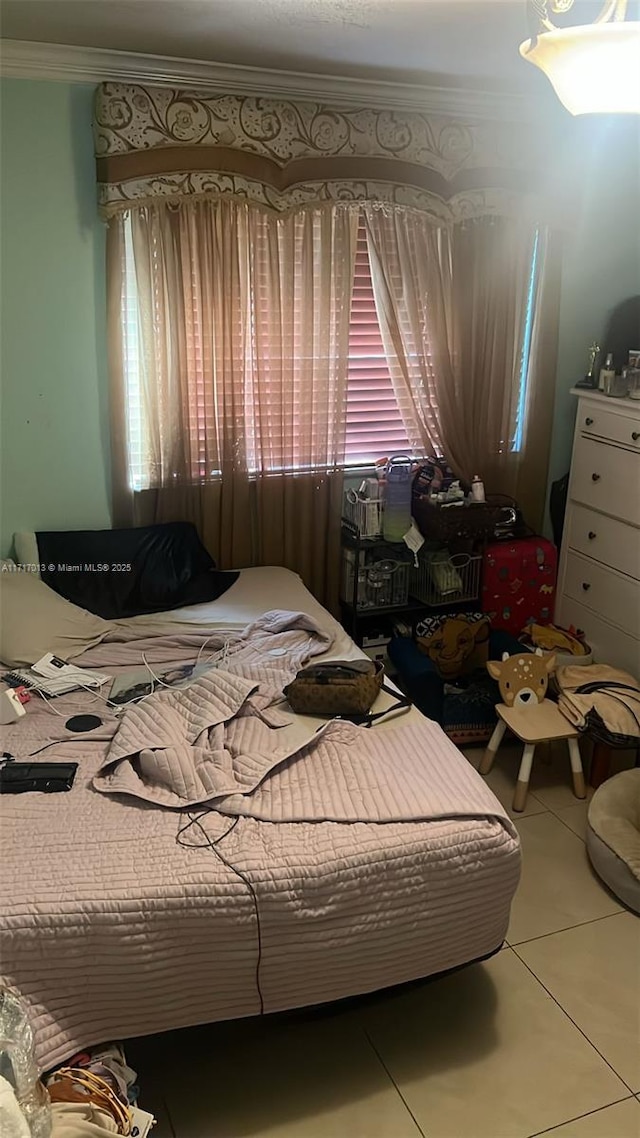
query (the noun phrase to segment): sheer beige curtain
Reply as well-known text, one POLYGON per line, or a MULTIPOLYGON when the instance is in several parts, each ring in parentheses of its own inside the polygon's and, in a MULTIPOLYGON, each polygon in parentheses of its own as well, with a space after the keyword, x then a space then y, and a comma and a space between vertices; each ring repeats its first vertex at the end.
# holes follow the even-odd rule
POLYGON ((338 206, 315 207, 281 216, 240 201, 219 199, 138 207, 110 221, 108 241, 110 356, 112 380, 114 499, 118 523, 126 525, 179 518, 193 520, 221 567, 279 563, 298 572, 321 600, 335 605, 339 571, 340 465, 344 452, 349 312, 358 221, 352 209, 338 206))
POLYGON ((451 437, 465 462, 461 469, 468 478, 479 471, 489 491, 508 493, 518 501, 529 524, 538 530, 542 525, 545 503, 548 460, 555 389, 560 275, 560 262, 553 235, 520 218, 485 218, 453 227, 450 248, 448 302, 449 349, 455 381, 456 414, 444 431, 445 440, 451 437), (533 313, 533 325, 528 325, 527 312, 533 313))
POLYGON ((479 472, 489 492, 508 493, 519 500, 530 524, 538 528, 542 522, 554 387, 559 289, 559 259, 547 235, 538 233, 534 225, 513 217, 483 218, 443 228, 414 210, 366 207, 365 214, 375 296, 390 369, 409 436, 418 440, 422 449, 443 452, 455 470, 468 479, 479 472), (531 298, 535 317, 528 357, 523 353, 527 338, 527 309, 531 298), (538 268, 532 279, 534 259, 538 268))
POLYGON ((256 506, 259 523, 256 550, 259 564, 282 564, 299 571, 311 591, 335 612, 338 607, 342 478, 345 444, 350 309, 355 266, 358 214, 352 207, 329 206, 279 218, 263 213, 256 217, 249 247, 250 293, 254 307, 248 398, 254 410, 249 467, 256 472, 256 506))

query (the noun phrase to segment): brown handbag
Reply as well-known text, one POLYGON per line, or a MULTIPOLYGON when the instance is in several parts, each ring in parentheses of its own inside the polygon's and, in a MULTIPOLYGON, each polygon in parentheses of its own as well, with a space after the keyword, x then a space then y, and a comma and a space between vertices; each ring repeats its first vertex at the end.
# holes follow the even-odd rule
POLYGON ((291 708, 296 713, 318 715, 360 715, 368 712, 380 692, 384 674, 383 666, 379 661, 355 660, 315 664, 307 667, 298 672, 295 678, 284 690, 291 708))
POLYGON ((384 668, 380 661, 355 660, 324 663, 309 666, 298 672, 295 678, 283 691, 294 713, 345 718, 358 723, 369 723, 392 710, 410 706, 409 701, 401 697, 395 706, 375 715, 367 714, 382 689, 397 697, 398 693, 384 686, 384 668))

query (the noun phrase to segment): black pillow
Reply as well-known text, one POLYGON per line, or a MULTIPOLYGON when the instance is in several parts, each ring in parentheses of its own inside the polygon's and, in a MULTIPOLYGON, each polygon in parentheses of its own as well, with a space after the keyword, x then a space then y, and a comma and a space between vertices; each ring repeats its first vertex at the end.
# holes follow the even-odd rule
POLYGON ((177 522, 127 529, 88 531, 49 531, 36 533, 42 580, 63 597, 97 615, 109 619, 151 613, 214 600, 223 594, 237 579, 239 573, 217 571, 213 560, 200 541, 196 529, 191 523, 177 522))

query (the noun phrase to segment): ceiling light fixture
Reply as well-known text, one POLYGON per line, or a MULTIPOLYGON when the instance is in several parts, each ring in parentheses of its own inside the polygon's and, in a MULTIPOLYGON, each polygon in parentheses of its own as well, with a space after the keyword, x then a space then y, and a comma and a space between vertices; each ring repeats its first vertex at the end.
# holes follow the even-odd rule
POLYGON ((640 113, 640 21, 627 20, 627 0, 607 0, 593 22, 569 27, 556 27, 548 13, 563 14, 573 8, 574 0, 528 0, 532 37, 520 45, 520 54, 546 74, 564 106, 574 115, 589 113, 640 113))

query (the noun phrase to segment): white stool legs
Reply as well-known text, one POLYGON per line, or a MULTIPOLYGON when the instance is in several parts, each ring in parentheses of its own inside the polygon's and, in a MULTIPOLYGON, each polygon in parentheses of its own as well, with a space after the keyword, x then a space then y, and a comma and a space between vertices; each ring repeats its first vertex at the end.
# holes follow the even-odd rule
POLYGON ((480 774, 487 774, 491 770, 495 757, 500 745, 506 729, 506 725, 502 719, 498 718, 496 725, 480 763, 478 769, 480 774))
POLYGON ((563 739, 567 740, 572 773, 574 794, 582 800, 587 796, 576 729, 560 713, 556 705, 546 699, 526 710, 521 707, 511 707, 501 704, 496 705, 497 722, 478 768, 480 774, 487 775, 491 770, 498 750, 502 742, 507 726, 524 743, 512 807, 515 812, 522 812, 525 807, 535 750, 539 743, 563 739))
POLYGON ((535 744, 526 744, 523 750, 520 767, 513 800, 513 810, 520 812, 524 810, 535 749, 535 744))
POLYGON ((574 738, 567 739, 572 773, 574 793, 577 798, 582 799, 586 798, 586 790, 579 746, 578 740, 574 738))

